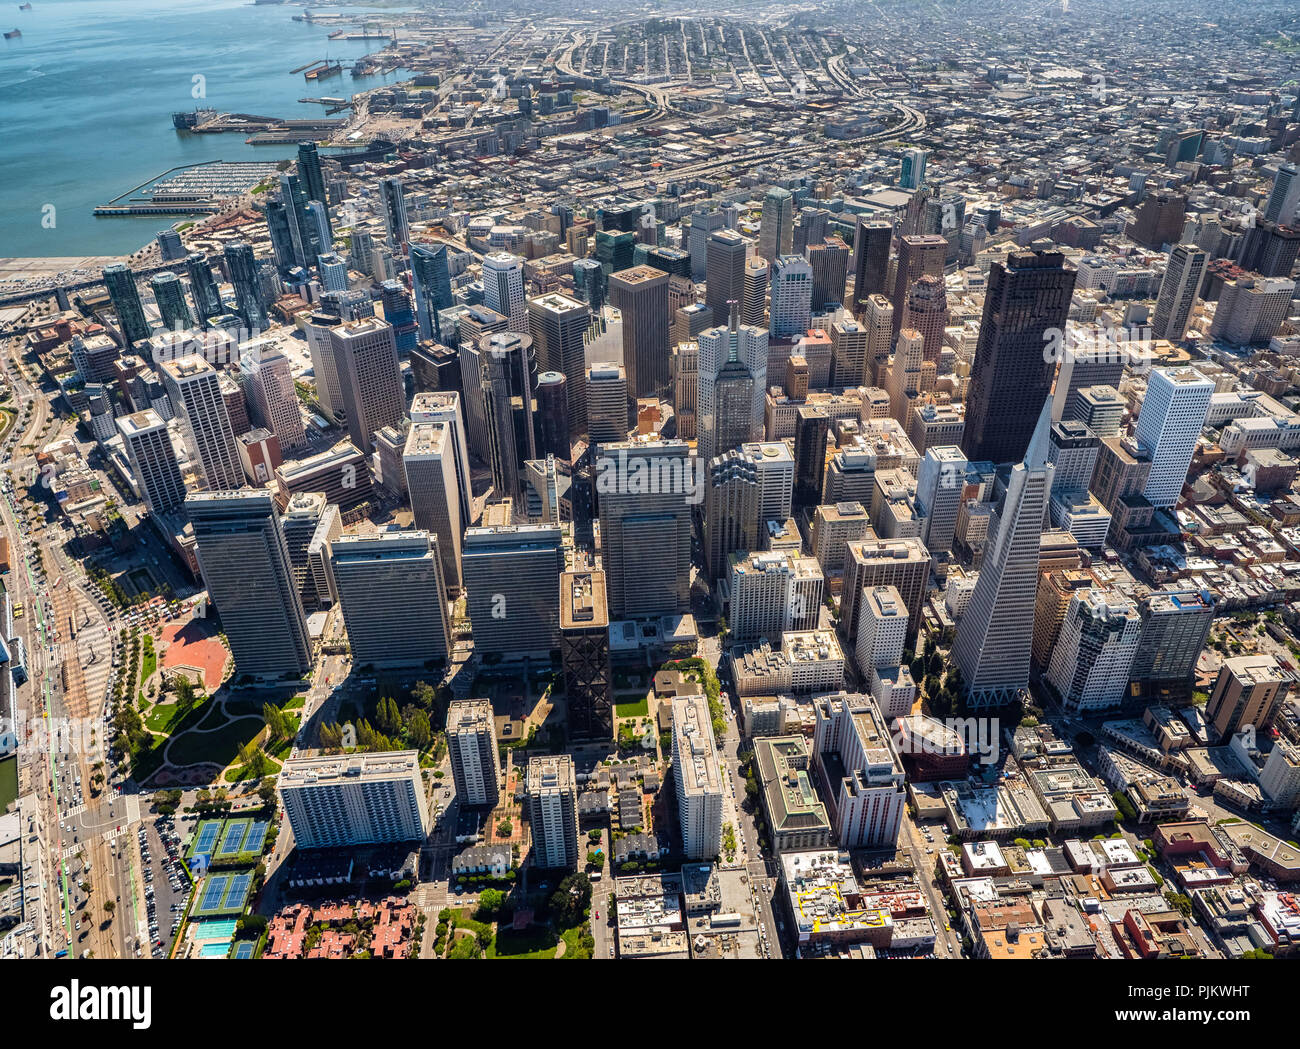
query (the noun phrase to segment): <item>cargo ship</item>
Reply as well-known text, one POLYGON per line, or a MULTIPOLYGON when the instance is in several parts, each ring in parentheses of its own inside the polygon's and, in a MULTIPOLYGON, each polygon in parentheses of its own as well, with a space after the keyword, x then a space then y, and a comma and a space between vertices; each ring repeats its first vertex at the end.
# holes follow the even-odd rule
POLYGON ((15 28, 2 34, 5 39, 11 39, 20 38, 22 35, 20 29, 15 28))

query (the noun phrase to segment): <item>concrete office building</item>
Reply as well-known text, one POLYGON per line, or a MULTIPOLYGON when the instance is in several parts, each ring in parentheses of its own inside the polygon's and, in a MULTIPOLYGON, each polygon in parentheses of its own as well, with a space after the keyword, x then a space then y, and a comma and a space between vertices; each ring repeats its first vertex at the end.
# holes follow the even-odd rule
POLYGON ((1146 595, 1138 602, 1138 613, 1142 621, 1142 632, 1130 671, 1130 681, 1140 683, 1150 692, 1165 690, 1178 694, 1190 693, 1197 662, 1207 642, 1215 611, 1214 599, 1209 592, 1171 585, 1146 595))
POLYGON ((523 264, 524 259, 506 252, 494 252, 485 256, 482 265, 482 277, 484 293, 484 305, 509 319, 506 330, 520 334, 529 334, 529 313, 526 303, 523 264))
POLYGON ((839 846, 844 849, 883 848, 895 846, 906 801, 905 774, 885 718, 871 698, 842 692, 815 701, 814 759, 825 797, 831 800, 826 809, 839 846))
POLYGON ((761 440, 764 435, 764 417, 769 333, 760 328, 740 324, 739 312, 734 303, 728 325, 703 331, 698 337, 697 437, 700 457, 705 463, 745 443, 761 440))
POLYGON ((1149 375, 1146 395, 1143 399, 1135 431, 1138 444, 1150 452, 1151 467, 1143 495, 1157 509, 1174 507, 1180 495, 1208 412, 1214 384, 1193 368, 1153 369, 1149 375))
POLYGON ((396 842, 423 842, 432 829, 432 820, 417 751, 412 750, 317 757, 295 757, 286 759, 276 785, 298 849, 337 848, 396 842))
POLYGON ((780 255, 772 263, 769 333, 773 339, 788 339, 801 337, 806 334, 811 325, 812 284, 813 276, 811 267, 805 258, 794 255, 780 255))
POLYGON ((559 525, 507 525, 467 529, 462 544, 462 579, 468 594, 468 609, 477 653, 506 655, 547 654, 559 646, 559 583, 566 564, 559 525))
POLYGON ((856 654, 859 672, 869 677, 871 670, 899 666, 906 642, 908 618, 908 611, 896 587, 886 585, 864 588, 857 610, 859 620, 857 632, 856 654))
POLYGON ((488 700, 456 700, 449 703, 446 724, 446 738, 457 798, 462 806, 494 808, 500 799, 501 771, 492 706, 488 700))
POLYGON ((596 466, 596 482, 599 493, 599 514, 610 614, 615 619, 668 615, 690 611, 692 508, 702 497, 702 482, 685 443, 678 441, 643 442, 633 441, 603 445, 596 466))
POLYGON ((603 444, 625 441, 629 430, 629 402, 626 372, 622 365, 610 362, 600 362, 592 365, 586 372, 587 416, 587 432, 592 444, 603 444))
POLYGON ((787 520, 791 515, 795 477, 795 461, 789 445, 785 441, 760 442, 742 444, 740 451, 755 464, 759 489, 758 513, 761 520, 787 520))
POLYGON ((794 556, 783 550, 762 552, 736 552, 730 556, 730 616, 728 623, 732 640, 742 642, 765 638, 775 642, 787 630, 804 631, 817 627, 825 580, 815 559, 794 556))
POLYGON ((245 393, 254 420, 276 435, 282 453, 294 453, 307 445, 306 434, 293 377, 288 359, 278 350, 261 343, 241 346, 240 368, 245 393))
POLYGON ((533 846, 532 862, 534 867, 544 870, 575 870, 578 864, 578 827, 576 779, 573 758, 566 754, 531 757, 528 764, 525 779, 525 793, 533 846))
POLYGON ((342 533, 341 519, 337 505, 328 502, 322 492, 302 492, 291 497, 281 517, 281 527, 289 557, 293 582, 305 610, 332 605, 336 599, 337 593, 329 560, 332 544, 342 533), (322 578, 318 560, 323 556, 325 574, 322 578))
POLYGON ((591 323, 591 309, 587 304, 565 295, 553 293, 527 300, 528 332, 534 341, 540 368, 544 371, 561 372, 565 377, 569 437, 576 437, 588 432, 588 397, 585 358, 585 334, 591 323))
POLYGON ((830 576, 841 574, 845 567, 849 543, 862 540, 871 532, 869 513, 862 503, 853 500, 838 503, 821 505, 815 508, 810 528, 810 544, 813 555, 820 565, 824 574, 830 576))
POLYGON ((1155 337, 1175 342, 1182 341, 1204 277, 1209 258, 1208 252, 1190 244, 1178 244, 1172 249, 1156 303, 1152 326, 1155 337))
POLYGON ((627 376, 629 399, 634 400, 651 397, 667 402, 671 391, 669 368, 669 345, 668 274, 649 266, 639 266, 623 270, 611 276, 609 283, 610 303, 622 313, 623 329, 623 363, 627 376))
POLYGON ((908 635, 914 637, 920 628, 925 594, 928 588, 932 556, 918 538, 880 539, 872 533, 861 541, 848 544, 840 609, 840 627, 848 646, 855 651, 860 618, 858 608, 863 591, 883 585, 890 585, 896 588, 908 610, 908 635))
POLYGON ((758 248, 758 255, 772 263, 781 255, 790 253, 793 249, 794 209, 794 199, 790 191, 774 186, 764 196, 758 248))
POLYGON ((745 265, 743 297, 740 304, 740 312, 741 322, 747 325, 766 328, 767 324, 767 298, 769 290, 771 269, 768 260, 758 257, 748 258, 745 265))
POLYGON ((1133 657, 1137 649, 1142 626, 1135 604, 1114 590, 1091 588, 1073 593, 1063 620, 1045 679, 1060 698, 1063 708, 1072 713, 1089 714, 1119 707, 1123 701, 1133 657))
POLYGON ((1275 658, 1264 654, 1253 654, 1226 659, 1218 674, 1205 710, 1205 717, 1214 740, 1224 741, 1241 731, 1252 727, 1258 736, 1270 728, 1293 680, 1291 675, 1283 671, 1275 658))
POLYGON ((183 430, 192 458, 200 466, 205 487, 211 490, 239 489, 243 483, 243 469, 217 371, 201 357, 194 355, 159 363, 159 373, 183 430))
POLYGON ((701 695, 675 697, 671 704, 672 718, 673 771, 684 857, 693 860, 714 860, 721 851, 723 783, 707 700, 701 695))
POLYGON ((394 531, 340 536, 331 543, 331 566, 346 626, 354 665, 380 668, 413 667, 448 663, 451 655, 452 640, 437 538, 423 530, 394 531))
POLYGON ((412 426, 422 423, 440 423, 446 426, 451 445, 450 456, 454 466, 461 528, 468 527, 472 522, 472 485, 468 455, 468 443, 460 393, 456 391, 418 392, 411 401, 410 418, 412 426))
MULTIPOLYGON (((686 340, 678 341, 678 332, 674 330, 674 346, 671 356, 671 366, 674 388, 674 411, 678 437, 684 440, 691 440, 697 437, 698 421, 699 347, 696 338, 700 331, 707 330, 707 326, 690 333, 686 340)), ((711 323, 711 313, 707 318, 711 323)))
POLYGON ((115 420, 142 500, 151 513, 166 513, 179 507, 185 501, 186 491, 166 424, 151 408, 115 420))
POLYGON ((723 229, 711 233, 707 242, 707 267, 705 304, 712 313, 714 326, 728 324, 732 301, 743 302, 746 265, 746 239, 732 230, 723 229))
POLYGON ((270 678, 304 675, 312 666, 310 639, 306 620, 294 583, 289 556, 272 495, 266 491, 245 490, 190 494, 184 505, 194 531, 198 559, 204 583, 217 610, 235 662, 236 674, 270 678))
POLYGON ((405 415, 405 397, 393 329, 387 322, 372 317, 344 323, 330 329, 331 346, 339 379, 342 408, 351 442, 363 452, 368 452, 375 432, 387 426, 399 426, 405 415))

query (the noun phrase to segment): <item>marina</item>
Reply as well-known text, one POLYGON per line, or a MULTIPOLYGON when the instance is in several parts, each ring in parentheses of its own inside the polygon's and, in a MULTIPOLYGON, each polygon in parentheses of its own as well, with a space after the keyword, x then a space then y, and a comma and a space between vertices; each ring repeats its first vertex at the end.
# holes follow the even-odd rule
POLYGON ((248 192, 277 174, 277 162, 249 161, 226 162, 220 160, 170 169, 93 210, 96 216, 215 214, 230 200, 248 192))

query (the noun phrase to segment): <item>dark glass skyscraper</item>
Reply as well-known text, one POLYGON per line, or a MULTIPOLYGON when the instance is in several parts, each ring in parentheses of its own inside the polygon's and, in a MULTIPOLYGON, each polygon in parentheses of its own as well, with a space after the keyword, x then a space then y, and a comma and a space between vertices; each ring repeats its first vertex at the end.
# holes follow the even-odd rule
POLYGON ((441 325, 438 312, 455 304, 450 278, 446 244, 433 245, 416 243, 411 246, 410 259, 416 312, 421 339, 442 341, 441 325))
POLYGON ((317 147, 314 142, 301 142, 298 147, 298 176, 305 188, 308 200, 317 200, 327 205, 328 201, 317 147))
POLYGON ((855 311, 865 308, 865 303, 871 294, 885 293, 893 228, 891 222, 863 217, 859 217, 855 235, 854 262, 853 307, 855 311))
POLYGON ((237 310, 249 329, 260 331, 269 327, 268 317, 261 300, 258 264, 251 246, 242 241, 235 241, 226 245, 224 252, 227 268, 236 297, 237 310))
POLYGON ((1061 345, 1076 275, 1059 252, 1024 252, 1009 255, 1005 261, 991 264, 983 316, 973 364, 962 448, 970 461, 1020 462, 1024 457, 1040 411, 1050 391, 1057 361, 1051 346, 1061 345), (1052 329, 1062 336, 1049 340, 1052 329))
POLYGON ((129 268, 121 264, 113 264, 103 269, 102 273, 105 286, 116 314, 123 338, 130 344, 148 338, 150 331, 133 273, 129 268))
POLYGON ((195 309, 196 316, 202 321, 219 314, 223 311, 218 285, 212 272, 211 266, 206 255, 200 252, 193 252, 186 257, 186 269, 191 283, 191 294, 195 309))
POLYGON ((419 340, 419 331, 410 295, 400 281, 390 280, 381 284, 381 298, 385 318, 392 327, 397 350, 400 356, 405 356, 416 347, 419 340))
POLYGON ((186 302, 182 283, 175 273, 165 271, 151 278, 150 283, 164 326, 169 330, 182 330, 192 326, 193 320, 186 302))

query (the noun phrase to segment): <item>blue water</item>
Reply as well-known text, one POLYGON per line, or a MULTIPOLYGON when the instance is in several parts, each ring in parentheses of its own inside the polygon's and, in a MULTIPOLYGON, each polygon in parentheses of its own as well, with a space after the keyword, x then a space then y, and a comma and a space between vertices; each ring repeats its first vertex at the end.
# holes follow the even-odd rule
POLYGON ((22 29, 20 40, 0 40, 0 257, 107 255, 133 252, 176 217, 94 217, 92 209, 174 166, 210 160, 276 160, 294 154, 294 146, 246 146, 240 134, 190 135, 175 132, 169 114, 198 106, 288 118, 324 117, 324 106, 299 104, 298 98, 323 95, 349 97, 353 92, 410 76, 402 73, 356 80, 347 72, 352 60, 382 47, 383 41, 329 41, 329 28, 292 21, 306 9, 298 6, 253 6, 245 0, 32 0, 33 11, 18 11, 19 0, 0 0, 0 30, 22 29), (344 62, 343 75, 312 83, 289 70, 324 56, 344 62), (195 99, 195 75, 203 76, 206 98, 195 99))

